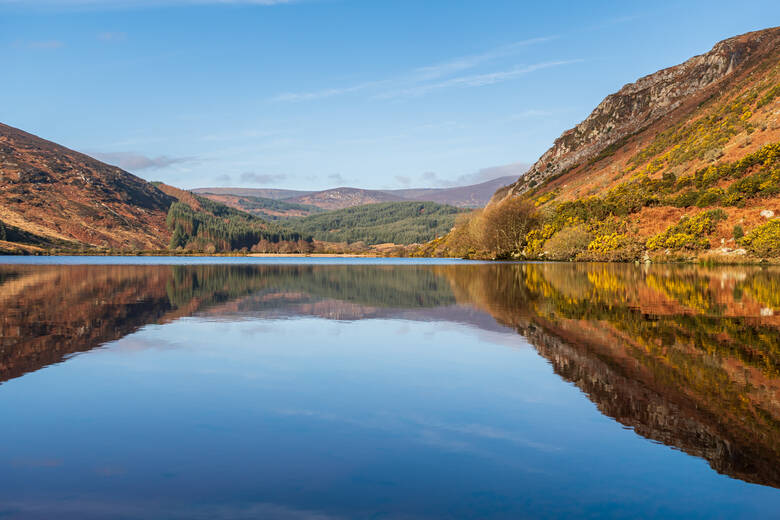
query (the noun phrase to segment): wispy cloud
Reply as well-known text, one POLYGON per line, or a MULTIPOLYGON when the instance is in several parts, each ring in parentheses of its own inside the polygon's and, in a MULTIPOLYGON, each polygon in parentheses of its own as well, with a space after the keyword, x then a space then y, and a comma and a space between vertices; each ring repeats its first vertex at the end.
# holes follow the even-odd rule
POLYGON ((345 184, 348 180, 339 173, 335 173, 337 174, 332 174, 328 175, 328 179, 332 182, 338 184, 345 184))
POLYGON ((371 90, 380 91, 371 97, 381 99, 387 99, 395 97, 423 95, 433 90, 459 86, 485 86, 542 68, 574 62, 572 61, 547 62, 529 66, 517 66, 508 70, 443 79, 454 74, 475 68, 491 61, 514 55, 526 47, 555 39, 558 36, 547 36, 528 39, 511 43, 480 53, 462 56, 448 60, 416 68, 399 76, 378 80, 361 82, 356 84, 304 92, 286 92, 270 98, 275 102, 295 102, 316 100, 371 90))
POLYGON ((89 154, 93 157, 104 162, 118 166, 121 168, 131 171, 150 169, 160 169, 174 164, 192 160, 192 158, 186 157, 173 157, 163 156, 151 157, 135 152, 97 152, 89 154))
POLYGON ((408 176, 398 175, 394 177, 394 178, 397 183, 402 186, 407 187, 411 185, 412 179, 408 176))
POLYGON ((450 88, 457 88, 480 87, 494 84, 512 79, 539 70, 581 62, 583 60, 561 60, 544 62, 525 66, 517 66, 509 69, 487 73, 462 76, 452 78, 442 81, 424 84, 402 89, 386 91, 377 95, 377 99, 388 99, 402 97, 414 97, 423 95, 435 90, 450 88))
POLYGON ((457 178, 457 184, 476 184, 503 177, 507 177, 518 178, 530 168, 531 164, 523 162, 517 162, 504 165, 483 168, 473 173, 462 175, 457 178))
POLYGON ((433 171, 426 171, 417 177, 413 178, 409 176, 397 175, 394 178, 397 184, 404 187, 415 186, 420 186, 428 188, 446 188, 478 184, 504 177, 511 178, 515 180, 527 171, 530 167, 530 163, 520 162, 503 165, 487 167, 476 171, 458 176, 453 179, 441 177, 439 174, 433 171))
POLYGON ((261 185, 272 184, 283 180, 287 178, 287 176, 283 174, 259 174, 252 172, 246 172, 240 175, 240 182, 261 185))
POLYGON ((483 53, 459 57, 452 60, 414 69, 418 80, 429 80, 439 78, 465 70, 473 68, 483 63, 503 57, 513 55, 525 47, 535 44, 544 43, 555 39, 558 36, 550 36, 527 39, 502 46, 483 53))
POLYGON ((421 176, 422 184, 428 187, 451 187, 455 185, 453 181, 441 178, 436 172, 430 171, 425 171, 421 176))
POLYGON ((279 94, 271 99, 273 101, 285 101, 289 102, 302 101, 307 101, 332 97, 356 92, 364 90, 384 84, 385 81, 369 81, 350 86, 335 88, 330 88, 316 91, 306 92, 300 92, 296 93, 292 92, 279 94))

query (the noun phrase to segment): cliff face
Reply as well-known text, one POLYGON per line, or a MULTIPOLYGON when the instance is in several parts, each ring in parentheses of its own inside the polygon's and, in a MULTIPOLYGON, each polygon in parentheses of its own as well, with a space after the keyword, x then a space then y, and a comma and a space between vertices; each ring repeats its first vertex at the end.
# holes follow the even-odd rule
POLYGON ((655 123, 664 119, 662 127, 684 120, 700 102, 723 92, 730 80, 777 53, 780 42, 780 27, 741 35, 719 42, 707 53, 694 57, 679 65, 658 71, 623 87, 617 92, 606 97, 586 119, 560 136, 523 177, 513 184, 497 191, 491 202, 495 202, 509 195, 521 194, 554 178, 568 173, 592 160, 611 147, 620 147, 627 138, 642 133, 655 123))
POLYGON ((42 243, 63 243, 118 247, 148 248, 164 248, 170 236, 165 224, 165 216, 173 199, 142 179, 120 169, 15 128, 0 124, 0 222, 37 238, 42 243))

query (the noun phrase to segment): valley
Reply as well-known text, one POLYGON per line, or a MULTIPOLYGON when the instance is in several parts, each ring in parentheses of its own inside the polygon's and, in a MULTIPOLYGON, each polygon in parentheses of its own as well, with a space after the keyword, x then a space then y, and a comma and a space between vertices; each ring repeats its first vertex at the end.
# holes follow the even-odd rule
POLYGON ((511 259, 605 261, 685 261, 740 262, 773 261, 780 256, 780 29, 772 28, 723 40, 706 53, 642 78, 607 96, 583 122, 565 131, 521 178, 501 177, 478 184, 457 187, 378 190, 343 187, 314 191, 261 188, 219 187, 184 190, 161 183, 149 183, 121 169, 11 127, 0 124, 0 251, 25 254, 60 252, 103 254, 115 252, 234 253, 335 253, 511 259))

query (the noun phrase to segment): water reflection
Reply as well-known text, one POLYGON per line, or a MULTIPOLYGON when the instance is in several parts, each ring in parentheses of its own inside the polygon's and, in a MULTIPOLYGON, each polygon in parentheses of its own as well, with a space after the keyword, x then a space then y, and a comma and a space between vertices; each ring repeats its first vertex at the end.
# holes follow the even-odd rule
POLYGON ((127 335, 148 324, 164 324, 189 315, 216 320, 310 316, 340 320, 386 318, 465 323, 488 331, 510 327, 526 338, 562 378, 575 384, 600 410, 642 436, 705 459, 715 471, 749 482, 780 487, 780 314, 780 272, 773 268, 735 267, 714 268, 585 264, 495 264, 485 265, 333 266, 303 265, 184 265, 173 266, 93 265, 0 265, 0 381, 8 381, 127 335))

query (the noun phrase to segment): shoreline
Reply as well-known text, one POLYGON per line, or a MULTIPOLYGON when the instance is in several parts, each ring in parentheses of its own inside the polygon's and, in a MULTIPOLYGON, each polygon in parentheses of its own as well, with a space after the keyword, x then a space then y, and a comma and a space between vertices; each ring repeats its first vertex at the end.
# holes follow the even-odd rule
POLYGON ((411 255, 407 256, 378 254, 377 252, 355 253, 251 253, 233 252, 217 253, 168 251, 162 250, 130 251, 83 250, 79 251, 31 249, 24 248, 14 251, 0 248, 0 264, 3 257, 52 257, 61 256, 84 257, 167 257, 178 258, 198 257, 221 258, 362 258, 370 259, 391 258, 470 260, 482 262, 511 263, 592 263, 619 264, 632 263, 636 264, 679 265, 753 265, 761 266, 780 265, 780 258, 759 258, 748 255, 732 255, 713 252, 690 256, 684 255, 655 255, 649 258, 641 259, 611 260, 607 259, 551 260, 540 258, 485 258, 478 255, 462 257, 456 256, 441 256, 411 255))
POLYGON ((438 256, 390 256, 374 254, 336 253, 311 253, 307 254, 295 253, 199 253, 178 254, 169 252, 142 251, 136 252, 52 252, 12 253, 0 250, 0 265, 4 257, 108 257, 129 258, 133 257, 186 258, 332 258, 400 259, 419 260, 425 259, 460 260, 489 263, 535 263, 566 264, 587 264, 591 263, 608 264, 663 265, 726 266, 775 266, 780 265, 780 259, 734 258, 694 258, 644 261, 638 260, 619 261, 605 260, 571 260, 517 259, 499 259, 438 256))
MULTIPOLYGON (((331 253, 311 253, 307 254, 295 253, 250 253, 242 255, 230 255, 233 256, 240 256, 264 258, 287 257, 301 257, 324 258, 384 258, 384 256, 373 254, 357 254, 351 253, 347 254, 331 253)), ((197 255, 200 256, 213 256, 211 255, 197 255)))

